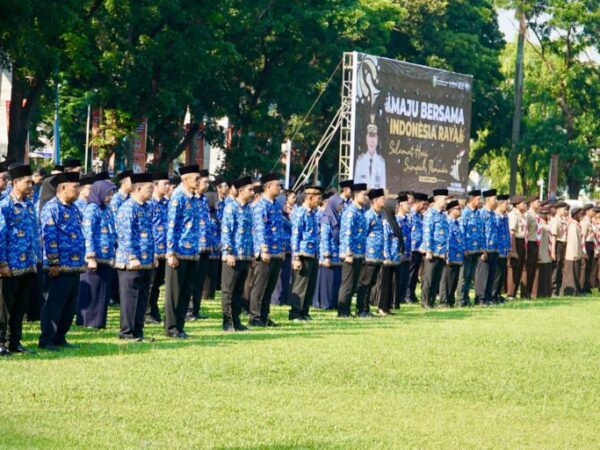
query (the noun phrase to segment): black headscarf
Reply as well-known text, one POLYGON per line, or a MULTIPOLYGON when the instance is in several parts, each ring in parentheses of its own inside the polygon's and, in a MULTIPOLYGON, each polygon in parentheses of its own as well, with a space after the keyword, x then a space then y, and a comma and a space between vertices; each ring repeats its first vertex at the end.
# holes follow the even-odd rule
POLYGON ((105 180, 101 180, 93 183, 88 199, 88 203, 93 203, 97 205, 102 209, 105 209, 107 206, 105 202, 106 197, 116 189, 113 183, 109 181, 105 180))
POLYGON ((391 227, 393 234, 399 239, 400 245, 400 253, 404 252, 404 239, 402 231, 396 220, 395 213, 397 202, 395 199, 386 199, 383 210, 386 219, 391 227))

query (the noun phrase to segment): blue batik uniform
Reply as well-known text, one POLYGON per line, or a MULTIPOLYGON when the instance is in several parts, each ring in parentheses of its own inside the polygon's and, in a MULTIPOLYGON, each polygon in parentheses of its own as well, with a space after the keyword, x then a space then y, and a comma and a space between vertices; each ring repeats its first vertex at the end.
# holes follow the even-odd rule
POLYGON ((444 213, 438 210, 434 207, 430 207, 425 214, 423 222, 423 239, 422 246, 425 252, 431 252, 433 256, 445 259, 446 257, 448 245, 448 223, 447 218, 444 213))
POLYGON ((173 195, 169 203, 168 210, 167 245, 167 256, 174 256, 179 259, 190 260, 199 260, 200 232, 200 222, 201 212, 198 203, 198 197, 179 188, 173 195))
POLYGON ((332 265, 340 265, 341 263, 339 255, 339 246, 340 232, 339 225, 335 228, 331 226, 331 224, 327 222, 326 223, 320 222, 319 241, 319 262, 322 266, 326 259, 329 259, 332 265))
POLYGON ((449 231, 448 236, 448 251, 446 261, 450 264, 460 265, 463 263, 465 251, 464 237, 461 225, 459 221, 453 218, 447 217, 449 231))
POLYGON ((463 211, 461 217, 458 219, 462 229, 466 254, 480 253, 484 247, 483 228, 479 211, 471 208, 470 206, 466 206, 463 211))
POLYGON ((10 271, 10 276, 18 276, 27 273, 35 272, 39 254, 38 223, 33 202, 27 199, 20 201, 9 195, 0 201, 0 267, 7 266, 10 271))
POLYGON ((410 218, 411 222, 411 249, 414 253, 414 251, 424 252, 424 249, 422 248, 423 242, 423 215, 411 208, 410 218))
POLYGON ((479 212, 480 218, 483 225, 483 233, 484 241, 483 250, 488 253, 497 252, 498 250, 498 240, 497 242, 498 235, 497 228, 496 215, 495 211, 491 211, 483 207, 479 212))
POLYGON ((41 224, 43 240, 43 268, 48 269, 52 266, 57 266, 60 272, 80 272, 85 271, 85 242, 82 229, 82 219, 76 206, 72 204, 64 204, 55 197, 45 204, 41 212, 41 224))
POLYGON ((292 253, 293 258, 299 258, 300 256, 316 258, 318 254, 319 231, 316 210, 310 210, 304 206, 299 206, 294 211, 292 215, 292 235, 291 239, 292 253))
POLYGON ((82 217, 83 217, 84 211, 86 206, 88 202, 86 200, 78 198, 74 203, 75 205, 78 209, 82 217))
POLYGON ((361 258, 365 257, 367 233, 367 225, 365 217, 364 209, 357 207, 353 202, 342 214, 340 229, 340 257, 343 261, 346 257, 361 258))
POLYGON ((117 237, 114 217, 110 208, 101 208, 96 204, 90 203, 85 206, 83 217, 83 232, 85 240, 86 252, 85 256, 86 260, 95 259, 97 263, 101 264, 114 265, 116 242, 117 237))
POLYGON ((369 263, 383 263, 384 257, 384 243, 383 220, 382 212, 377 212, 371 207, 365 214, 365 219, 367 226, 366 251, 365 261, 369 263))
POLYGON ((110 207, 113 213, 113 216, 116 217, 119 209, 125 201, 129 199, 129 194, 125 195, 123 194, 119 191, 117 191, 113 196, 111 201, 110 203, 110 207))
POLYGON ((230 202, 225 206, 221 226, 221 239, 222 259, 225 260, 227 256, 234 256, 236 260, 252 260, 254 250, 252 232, 253 225, 251 207, 249 203, 242 206, 239 202, 234 200, 230 202))
POLYGON ((283 251, 286 255, 291 253, 291 246, 292 224, 290 218, 283 214, 282 223, 282 247, 283 251))
POLYGON ((258 258, 263 253, 269 254, 272 258, 276 258, 280 259, 284 257, 282 238, 283 215, 281 207, 276 201, 272 201, 263 196, 259 200, 256 204, 253 210, 253 232, 254 256, 258 258))
POLYGON ((388 221, 386 217, 383 220, 383 253, 384 261, 383 261, 385 265, 397 265, 401 262, 400 243, 400 239, 394 234, 392 226, 388 221))
POLYGON ((212 247, 212 250, 210 254, 210 259, 221 259, 221 244, 220 227, 220 223, 217 216, 217 211, 215 210, 210 212, 209 211, 210 225, 210 231, 212 247))
POLYGON ((152 227, 154 242, 154 248, 156 259, 163 259, 166 257, 167 241, 168 211, 169 200, 165 197, 159 200, 153 199, 149 202, 152 210, 152 227))
POLYGON ((343 199, 342 204, 342 208, 341 213, 343 213, 352 203, 352 198, 347 198, 349 199, 343 199))
POLYGON ((500 258, 507 258, 510 251, 511 241, 510 236, 509 219, 507 214, 502 214, 496 213, 497 241, 498 252, 500 258))
POLYGON ((198 200, 199 216, 199 249, 200 253, 210 253, 212 250, 212 225, 210 217, 210 212, 208 202, 205 196, 201 195, 202 196, 197 196, 198 200))
POLYGON ((412 228, 412 221, 410 215, 406 215, 402 216, 396 216, 396 223, 400 226, 403 236, 404 247, 404 251, 400 257, 400 262, 411 261, 412 251, 412 240, 411 236, 412 228))
POLYGON ((119 269, 130 269, 131 261, 138 260, 141 264, 141 269, 150 269, 154 268, 154 241, 152 229, 152 207, 148 202, 140 203, 131 197, 126 202, 122 204, 117 215, 116 224, 118 239, 115 267, 119 269))

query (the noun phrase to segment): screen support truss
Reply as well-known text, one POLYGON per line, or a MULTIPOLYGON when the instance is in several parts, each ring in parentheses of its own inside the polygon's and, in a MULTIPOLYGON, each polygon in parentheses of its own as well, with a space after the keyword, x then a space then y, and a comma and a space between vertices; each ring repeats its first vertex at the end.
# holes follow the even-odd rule
POLYGON ((318 164, 320 159, 338 131, 340 130, 339 176, 340 180, 350 178, 352 159, 352 101, 353 67, 355 54, 350 52, 345 52, 343 58, 343 67, 342 71, 343 77, 342 88, 341 105, 315 149, 311 155, 302 172, 294 184, 293 190, 296 191, 310 180, 311 175, 317 170, 318 164))

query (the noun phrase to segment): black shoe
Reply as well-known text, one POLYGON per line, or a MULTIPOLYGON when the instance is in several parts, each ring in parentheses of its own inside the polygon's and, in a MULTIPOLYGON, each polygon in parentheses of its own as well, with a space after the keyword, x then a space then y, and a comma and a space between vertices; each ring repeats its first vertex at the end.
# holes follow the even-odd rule
POLYGON ((268 325, 259 318, 253 318, 255 319, 251 319, 248 324, 251 327, 261 327, 263 328, 267 326, 268 325))
POLYGON ((185 331, 181 331, 178 336, 179 339, 188 339, 190 337, 185 331))
POLYGON ((65 342, 59 346, 66 349, 78 349, 79 347, 79 345, 72 344, 68 342, 65 342))
POLYGON ((461 307, 467 307, 471 306, 471 303, 466 301, 462 301, 460 304, 461 307))
POLYGON ((150 343, 155 342, 155 340, 154 338, 138 337, 139 338, 135 338, 136 343, 137 342, 144 343, 150 343))
POLYGON ((373 317, 371 313, 363 311, 363 312, 358 313, 358 317, 361 318, 369 318, 373 317))
POLYGON ((178 339, 183 339, 183 337, 181 337, 182 332, 176 331, 170 331, 166 333, 167 338, 168 337, 178 339))
POLYGON ((196 315, 197 320, 206 320, 210 318, 208 317, 210 316, 206 315, 200 313, 196 315))
POLYGON ((222 327, 224 332, 233 332, 235 331, 235 327, 230 323, 224 323, 222 327))
POLYGON ((302 316, 291 317, 290 315, 289 320, 296 322, 304 322, 308 320, 302 316))
POLYGON ((21 344, 17 344, 19 345, 11 346, 9 347, 9 351, 13 353, 33 354, 37 353, 36 352, 30 349, 28 349, 21 344))
POLYGON ((250 329, 241 323, 234 327, 234 328, 236 332, 240 332, 247 331, 250 329))
POLYGON ((0 345, 0 357, 7 357, 11 356, 11 353, 8 348, 7 349, 4 345, 0 345))
POLYGON ((41 346, 43 345, 38 345, 39 348, 50 352, 57 352, 61 351, 61 349, 60 347, 53 344, 47 344, 49 345, 41 346))
POLYGON ((338 313, 337 316, 337 318, 344 319, 349 319, 354 317, 350 314, 346 313, 338 313))
POLYGON ((310 321, 314 320, 313 319, 310 315, 311 314, 307 314, 303 316, 305 320, 310 321))
POLYGON ((276 323, 269 318, 268 320, 267 318, 266 326, 269 327, 280 327, 280 325, 276 323))

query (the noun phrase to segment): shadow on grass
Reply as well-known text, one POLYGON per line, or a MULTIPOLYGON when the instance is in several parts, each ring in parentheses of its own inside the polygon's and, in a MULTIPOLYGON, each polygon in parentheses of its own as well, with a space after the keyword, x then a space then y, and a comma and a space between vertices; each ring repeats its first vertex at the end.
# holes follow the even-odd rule
MULTIPOLYGON (((210 316, 209 320, 190 322, 186 323, 186 329, 190 336, 188 340, 176 340, 164 337, 162 325, 146 325, 145 330, 146 336, 156 338, 155 342, 148 343, 126 342, 118 340, 117 335, 119 324, 117 307, 109 311, 108 329, 93 331, 82 327, 74 326, 66 337, 80 348, 53 353, 40 350, 34 355, 19 355, 10 359, 15 361, 32 359, 45 360, 59 360, 59 359, 146 353, 151 351, 236 345, 237 343, 299 338, 319 339, 336 334, 354 334, 358 331, 382 329, 396 329, 402 326, 436 321, 465 320, 475 317, 487 319, 492 319, 496 313, 504 310, 541 309, 568 305, 576 306, 600 299, 596 297, 577 298, 569 297, 538 300, 514 300, 498 306, 424 310, 418 305, 403 305, 390 316, 365 319, 337 319, 335 311, 312 310, 314 321, 302 323, 290 323, 286 317, 287 313, 285 305, 272 308, 272 316, 283 326, 275 329, 253 329, 249 332, 228 334, 220 332, 220 318, 219 303, 215 301, 204 302, 204 306, 210 316)), ((37 343, 39 324, 34 322, 24 328, 24 341, 33 348, 37 343)))

